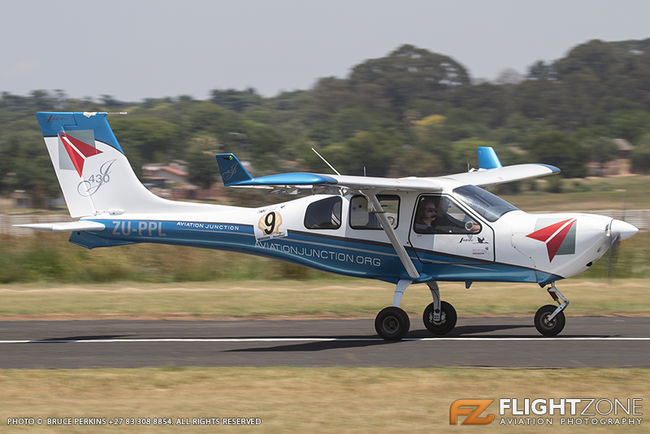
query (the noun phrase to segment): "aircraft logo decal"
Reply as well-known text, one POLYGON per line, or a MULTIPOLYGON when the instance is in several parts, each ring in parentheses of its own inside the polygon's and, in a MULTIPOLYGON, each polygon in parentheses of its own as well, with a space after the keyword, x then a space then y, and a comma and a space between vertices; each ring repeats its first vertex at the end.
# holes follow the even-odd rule
POLYGON ((77 189, 78 193, 82 196, 88 197, 93 195, 104 185, 110 183, 110 169, 117 159, 111 159, 113 160, 106 161, 100 166, 98 174, 93 174, 86 179, 84 179, 78 184, 77 189))
MULTIPOLYGON (((103 153, 99 150, 78 138, 64 132, 59 132, 58 134, 59 142, 63 147, 66 153, 60 152, 59 164, 59 168, 63 170, 76 170, 81 178, 85 161, 87 158, 103 153), (68 159, 64 158, 67 153, 68 159)), ((79 134, 74 134, 83 136, 84 131, 78 131, 79 134)), ((94 144, 94 138, 92 133, 89 138, 90 138, 94 144)), ((91 141, 85 137, 87 141, 91 141)))
MULTIPOLYGON (((576 221, 575 217, 557 222, 541 228, 527 235, 527 237, 546 243, 549 261, 552 261, 556 255, 571 254, 575 253, 575 225, 576 221)), ((539 219, 536 225, 545 224, 548 220, 546 219, 539 219)))
POLYGON ((230 169, 226 170, 222 172, 222 177, 225 181, 223 182, 228 182, 234 177, 237 172, 238 166, 234 166, 230 169))

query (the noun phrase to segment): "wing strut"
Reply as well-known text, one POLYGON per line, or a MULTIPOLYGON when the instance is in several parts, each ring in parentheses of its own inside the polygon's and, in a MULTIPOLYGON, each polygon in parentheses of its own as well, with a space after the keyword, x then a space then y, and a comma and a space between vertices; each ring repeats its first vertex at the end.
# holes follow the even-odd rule
POLYGON ((387 235, 398 256, 405 268, 407 272, 412 279, 418 279, 420 275, 404 247, 399 241, 395 232, 385 215, 385 211, 383 209, 374 192, 375 191, 361 191, 369 200, 375 213, 378 218, 383 229, 387 235))

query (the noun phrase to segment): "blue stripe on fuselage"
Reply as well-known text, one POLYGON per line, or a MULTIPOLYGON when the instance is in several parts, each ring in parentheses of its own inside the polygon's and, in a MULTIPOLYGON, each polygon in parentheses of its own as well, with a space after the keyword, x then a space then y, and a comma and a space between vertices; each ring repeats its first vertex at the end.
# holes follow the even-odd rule
MULTIPOLYGON (((253 226, 235 223, 218 223, 175 221, 135 220, 93 220, 105 224, 106 230, 87 232, 93 240, 72 241, 89 248, 143 242, 171 244, 235 251, 281 259, 322 270, 351 276, 373 278, 391 282, 409 278, 392 245, 387 243, 338 237, 300 231, 289 231, 288 236, 256 241, 253 226)), ((462 281, 491 281, 536 282, 557 280, 561 277, 522 267, 436 253, 420 249, 416 253, 413 248, 407 250, 417 269, 423 275, 421 280, 462 281)))

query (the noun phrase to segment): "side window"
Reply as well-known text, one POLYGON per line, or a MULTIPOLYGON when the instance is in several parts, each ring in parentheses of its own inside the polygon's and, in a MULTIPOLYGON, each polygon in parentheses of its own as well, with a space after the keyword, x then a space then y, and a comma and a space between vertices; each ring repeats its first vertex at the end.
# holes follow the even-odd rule
MULTIPOLYGON (((349 223, 351 228, 356 229, 383 229, 376 214, 368 212, 368 202, 365 196, 358 195, 351 198, 350 203, 350 214, 349 223)), ((399 205, 400 203, 399 196, 393 195, 378 195, 377 197, 386 214, 387 219, 393 228, 398 227, 399 205)))
POLYGON ((309 229, 338 229, 341 225, 342 201, 341 197, 334 196, 311 203, 306 210, 304 222, 305 227, 309 229))
POLYGON ((414 232, 419 233, 442 234, 472 234, 479 233, 481 229, 480 224, 473 218, 460 208, 457 204, 446 197, 440 196, 421 196, 418 200, 414 225, 414 232))

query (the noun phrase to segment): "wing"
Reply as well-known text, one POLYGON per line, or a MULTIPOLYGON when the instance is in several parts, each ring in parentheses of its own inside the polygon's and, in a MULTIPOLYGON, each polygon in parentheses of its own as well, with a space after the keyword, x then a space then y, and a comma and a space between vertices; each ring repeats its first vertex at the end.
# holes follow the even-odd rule
POLYGON ((263 188, 276 187, 293 188, 297 189, 304 188, 323 187, 346 188, 356 190, 381 189, 416 191, 441 191, 441 183, 435 179, 408 177, 410 178, 392 178, 337 175, 329 175, 313 173, 289 173, 277 174, 260 177, 252 177, 233 153, 215 155, 217 160, 223 181, 225 186, 244 187, 259 187, 263 188))
POLYGON ((550 175, 561 171, 554 166, 543 164, 522 164, 503 167, 496 153, 492 147, 477 147, 477 153, 479 165, 479 170, 474 170, 464 173, 455 174, 443 177, 445 179, 450 179, 463 184, 469 184, 478 186, 500 184, 528 178, 550 175))
POLYGON ((403 178, 365 177, 359 176, 334 175, 327 175, 336 180, 336 185, 356 190, 377 190, 381 189, 403 191, 440 191, 442 188, 442 184, 434 178, 419 178, 415 177, 403 178))
POLYGON ((554 166, 542 164, 521 164, 490 169, 480 169, 464 173, 460 173, 442 177, 444 179, 448 179, 453 180, 462 184, 468 184, 480 186, 500 184, 523 179, 549 175, 560 172, 560 169, 554 166))
POLYGON ((268 188, 282 188, 290 190, 319 187, 326 188, 346 188, 354 190, 380 190, 425 191, 433 192, 442 190, 442 186, 449 180, 465 185, 469 184, 480 186, 504 183, 529 178, 550 175, 561 171, 557 167, 544 164, 522 164, 503 167, 492 147, 479 147, 477 151, 479 164, 479 169, 441 177, 420 177, 392 178, 338 175, 330 175, 311 173, 290 173, 278 174, 254 178, 249 174, 233 153, 217 154, 216 157, 225 186, 268 188))

